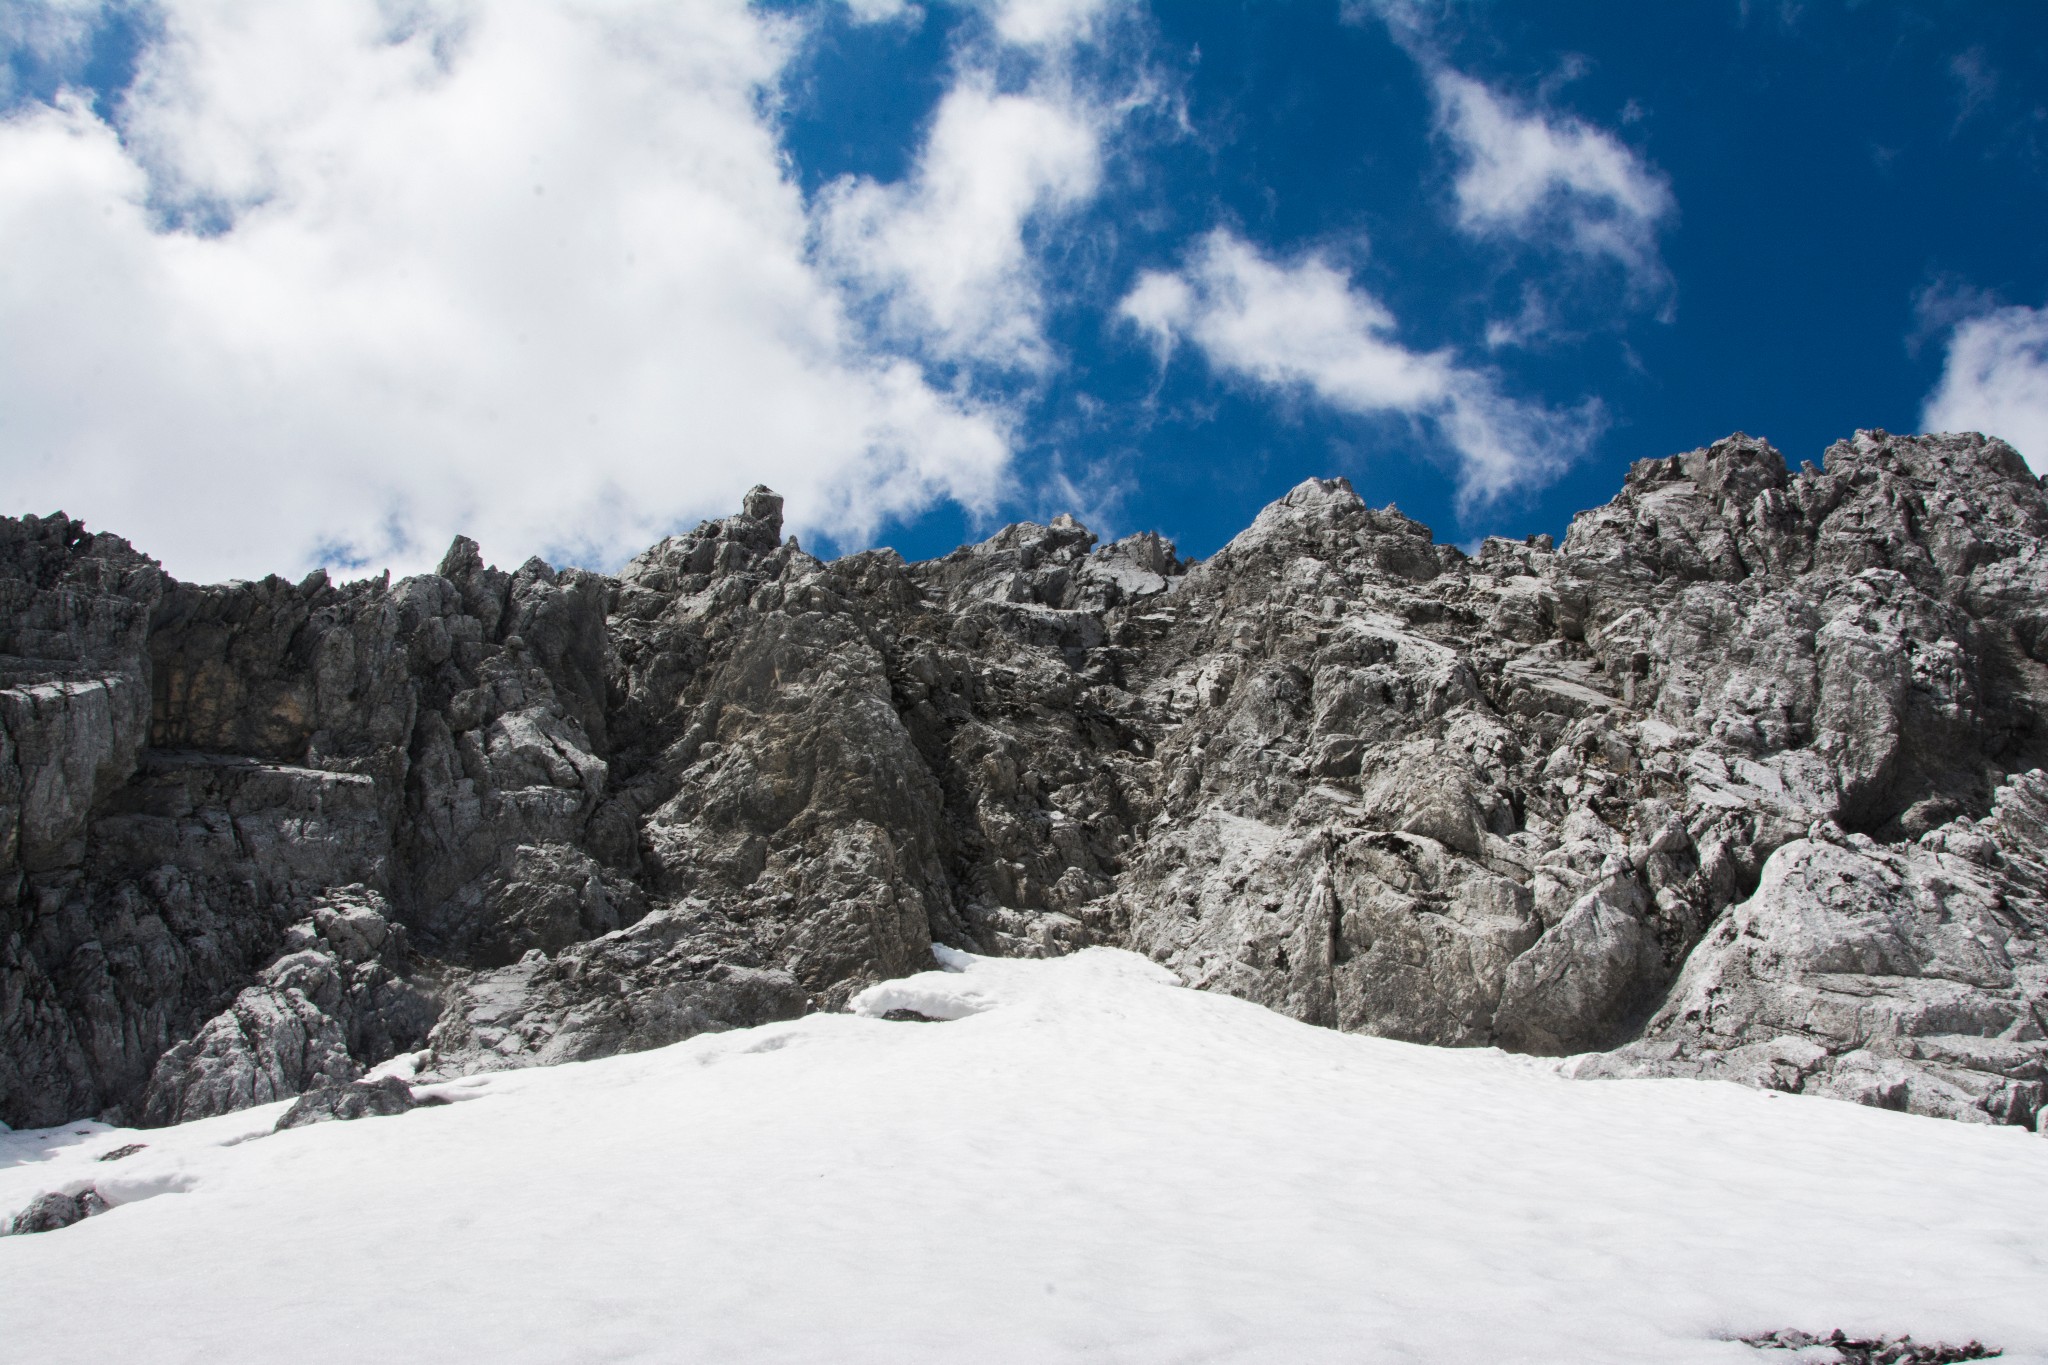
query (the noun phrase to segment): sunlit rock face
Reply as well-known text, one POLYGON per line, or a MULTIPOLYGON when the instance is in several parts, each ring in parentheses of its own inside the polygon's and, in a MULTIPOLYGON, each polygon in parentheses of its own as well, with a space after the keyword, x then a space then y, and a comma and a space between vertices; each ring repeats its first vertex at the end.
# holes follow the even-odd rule
POLYGON ((1575 1073, 1711 1075, 1976 1121, 2032 1122, 2048 1090, 2048 778, 2048 497, 2009 446, 1973 435, 1901 438, 1868 431, 1795 474, 1769 445, 1743 436, 1633 467, 1615 500, 1576 519, 1562 546, 1489 540, 1471 557, 1336 480, 1304 482, 1205 563, 1148 534, 1104 545, 1071 518, 1019 526, 925 564, 877 551, 822 563, 782 536, 782 499, 756 488, 739 514, 658 543, 612 577, 530 563, 505 573, 459 539, 436 573, 400 581, 179 584, 126 544, 61 517, 0 520, 0 1119, 20 1127, 94 1114, 169 1123, 346 1082, 402 1051, 428 1076, 592 1057, 819 1010, 928 964, 931 942, 1013 957, 1107 943, 1141 950, 1187 979, 1322 1025, 1419 1041, 1570 1055, 1575 1073))

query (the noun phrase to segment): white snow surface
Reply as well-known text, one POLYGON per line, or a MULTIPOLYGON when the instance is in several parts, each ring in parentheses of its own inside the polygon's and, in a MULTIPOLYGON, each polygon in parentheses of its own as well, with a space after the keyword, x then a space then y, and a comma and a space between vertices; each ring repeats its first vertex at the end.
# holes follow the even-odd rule
POLYGON ((2048 1142, 2035 1135, 1688 1080, 1566 1081, 1548 1064, 1488 1051, 1435 1049, 1314 1029, 1233 998, 1186 989, 1144 958, 1099 948, 1049 962, 943 956, 950 968, 874 987, 843 1013, 698 1038, 652 1052, 419 1088, 466 1102, 270 1134, 282 1104, 171 1129, 129 1132, 91 1124, 0 1135, 0 1218, 46 1191, 96 1185, 116 1207, 70 1228, 0 1239, 0 1355, 36 1365, 64 1362, 1009 1362, 1781 1362, 1731 1338, 1783 1328, 2001 1345, 2005 1364, 2048 1361, 2048 1142), (889 1009, 912 1009, 950 1022, 885 1022, 889 1009), (145 1149, 110 1163, 96 1158, 132 1142, 145 1149))

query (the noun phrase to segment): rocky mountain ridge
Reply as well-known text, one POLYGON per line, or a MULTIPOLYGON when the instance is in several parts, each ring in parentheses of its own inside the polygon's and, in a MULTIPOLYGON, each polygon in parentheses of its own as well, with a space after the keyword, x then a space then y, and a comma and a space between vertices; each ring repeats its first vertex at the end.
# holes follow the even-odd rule
POLYGON ((60 516, 0 521, 0 1119, 19 1127, 89 1115, 172 1123, 345 1081, 402 1052, 427 1076, 595 1056, 839 1006, 867 983, 925 968, 931 942, 1014 956, 1109 942, 1146 952, 1190 981, 1343 1030, 1566 1056, 1577 1075, 1710 1075, 1975 1121, 2033 1123, 2048 1096, 2048 495, 2008 445, 1980 437, 1859 434, 1795 474, 1769 445, 1743 436, 1633 467, 1614 502, 1576 518, 1564 543, 1490 541, 1470 557, 1334 479, 1304 482, 1203 563, 1146 534, 1103 545, 1070 518, 1018 526, 924 564, 878 550, 823 563, 782 537, 780 498, 756 488, 740 513, 655 545, 611 577, 531 562, 507 574, 459 539, 436 573, 400 580, 179 584, 125 542, 60 516))

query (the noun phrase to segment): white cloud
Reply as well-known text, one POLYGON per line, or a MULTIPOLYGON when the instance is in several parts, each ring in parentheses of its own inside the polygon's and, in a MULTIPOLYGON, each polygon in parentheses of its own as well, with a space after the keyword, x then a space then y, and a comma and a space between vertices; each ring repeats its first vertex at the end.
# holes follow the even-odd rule
POLYGON ((1669 280, 1658 251, 1657 231, 1676 209, 1666 177, 1609 134, 1578 119, 1519 109, 1481 82, 1441 66, 1431 74, 1439 125, 1463 162, 1454 183, 1459 226, 1475 235, 1502 236, 1554 246, 1587 259, 1608 258, 1622 266, 1633 288, 1649 293, 1662 289, 1669 280))
POLYGON ((2048 308, 2006 307, 1961 322, 1953 329, 1943 375, 1926 401, 1921 420, 1924 431, 1978 431, 2004 439, 2022 454, 2036 474, 2048 474, 2048 308))
POLYGON ((1481 505, 1553 478, 1584 449, 1600 427, 1597 407, 1562 414, 1507 398, 1486 373, 1457 365, 1446 351, 1414 352, 1394 340, 1395 319, 1378 299, 1352 286, 1346 274, 1313 253, 1290 263, 1277 263, 1231 232, 1219 229, 1204 238, 1181 273, 1147 272, 1127 295, 1118 312, 1164 352, 1179 337, 1196 344, 1213 368, 1275 388, 1306 390, 1336 409, 1362 415, 1403 415, 1431 420, 1458 457, 1460 499, 1467 505, 1481 505))
POLYGON ((1128 0, 990 0, 984 7, 989 11, 996 33, 1003 41, 1020 46, 1046 48, 1073 43, 1093 36, 1097 24, 1109 13, 1128 6, 1128 0))
POLYGON ((1958 111, 1951 131, 1952 135, 1977 112, 1992 103, 1996 97, 2000 81, 1999 72, 1988 62, 1982 47, 1974 47, 1952 57, 1948 67, 1958 86, 1958 111))
MULTIPOLYGON (((1621 268, 1635 298, 1668 294, 1670 278, 1659 253, 1658 231, 1676 212, 1676 203, 1665 175, 1609 133, 1575 117, 1522 106, 1448 64, 1436 28, 1446 9, 1430 0, 1343 0, 1339 13, 1345 23, 1381 22, 1431 82, 1437 127, 1462 162, 1454 183, 1457 225, 1474 236, 1523 242, 1559 250, 1587 261, 1611 260, 1621 268)), ((1533 316, 1526 306, 1521 321, 1494 324, 1494 346, 1529 341, 1533 316)), ((1569 58, 1551 80, 1559 84, 1583 73, 1583 59, 1569 58)), ((1643 109, 1632 99, 1621 113, 1625 123, 1641 122, 1643 109)))
POLYGON ((922 20, 923 9, 909 0, 845 0, 846 7, 855 23, 885 23, 922 20))
POLYGON ((1514 317, 1490 319, 1483 334, 1488 350, 1527 345, 1538 339, 1556 337, 1558 330, 1554 309, 1534 282, 1524 282, 1521 293, 1521 307, 1514 317))
POLYGON ((1114 459, 1071 460, 1057 452, 1049 461, 1043 479, 1034 491, 1037 506, 1034 516, 1047 521, 1060 514, 1072 515, 1106 544, 1122 535, 1123 504, 1136 486, 1127 469, 1114 459))
POLYGON ((1041 371, 1052 362, 1042 335, 1043 304, 1040 267, 1026 240, 1031 228, 1082 206, 1096 191, 1101 175, 1101 132, 1097 115, 1083 98, 1046 79, 1023 93, 999 93, 988 74, 969 68, 942 97, 911 177, 893 185, 852 177, 828 187, 820 217, 826 253, 852 285, 881 299, 886 322, 898 340, 921 343, 940 356, 1014 370, 1041 371))
POLYGON ((1133 288, 1119 304, 1118 314, 1148 336, 1163 363, 1173 349, 1179 330, 1187 325, 1197 305, 1195 292, 1183 276, 1169 272, 1149 271, 1141 274, 1133 288))
POLYGON ((132 538, 185 577, 297 570, 323 557, 405 568, 432 562, 458 530, 507 563, 541 550, 615 561, 679 522, 728 510, 757 478, 784 489, 796 525, 853 539, 940 496, 987 508, 1006 475, 1005 416, 932 386, 913 363, 865 348, 833 284, 808 256, 811 225, 765 110, 797 43, 793 27, 735 1, 596 3, 583 0, 300 0, 180 0, 164 7, 118 131, 73 96, 17 109, 0 128, 0 463, 11 511, 63 509, 132 538))
POLYGON ((1165 97, 1139 51, 1119 52, 1118 76, 1129 88, 1112 89, 1099 73, 1080 75, 1082 47, 1105 40, 1107 26, 1134 8, 1127 0, 964 0, 988 22, 967 27, 955 53, 954 78, 931 116, 912 171, 896 184, 848 175, 828 187, 817 205, 820 249, 850 293, 863 299, 890 342, 935 360, 965 367, 973 380, 1045 374, 1058 360, 1045 340, 1047 241, 1099 194, 1107 140, 1121 122, 1165 97))
POLYGON ((1341 0, 1339 7, 1340 21, 1347 24, 1363 24, 1376 19, 1387 25, 1396 41, 1412 51, 1427 49, 1440 5, 1428 0, 1341 0))

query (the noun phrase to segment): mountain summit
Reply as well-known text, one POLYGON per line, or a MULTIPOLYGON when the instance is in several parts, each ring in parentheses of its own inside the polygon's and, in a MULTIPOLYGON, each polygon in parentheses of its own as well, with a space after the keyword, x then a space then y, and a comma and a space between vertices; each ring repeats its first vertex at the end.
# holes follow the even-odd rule
POLYGON ((782 499, 757 487, 738 514, 656 544, 612 577, 532 562, 506 573, 458 539, 436 573, 399 581, 178 583, 125 542, 59 515, 0 524, 0 1121, 176 1123, 343 1084, 397 1055, 422 1080, 642 1049, 846 1005, 867 986, 924 969, 933 942, 989 956, 1045 957, 1096 944, 1136 949, 1189 982, 1344 1031, 1562 1056, 1575 1075, 1706 1075, 1973 1121, 2032 1125, 2048 1096, 2048 495, 2008 445, 1978 436, 1861 433, 1794 475, 1771 446, 1744 436, 1632 468, 1614 501, 1577 517, 1563 543, 1488 541, 1471 557, 1336 479, 1302 483, 1204 563, 1150 534, 1105 544, 1065 516, 913 565, 884 550, 822 562, 782 537, 782 499))

